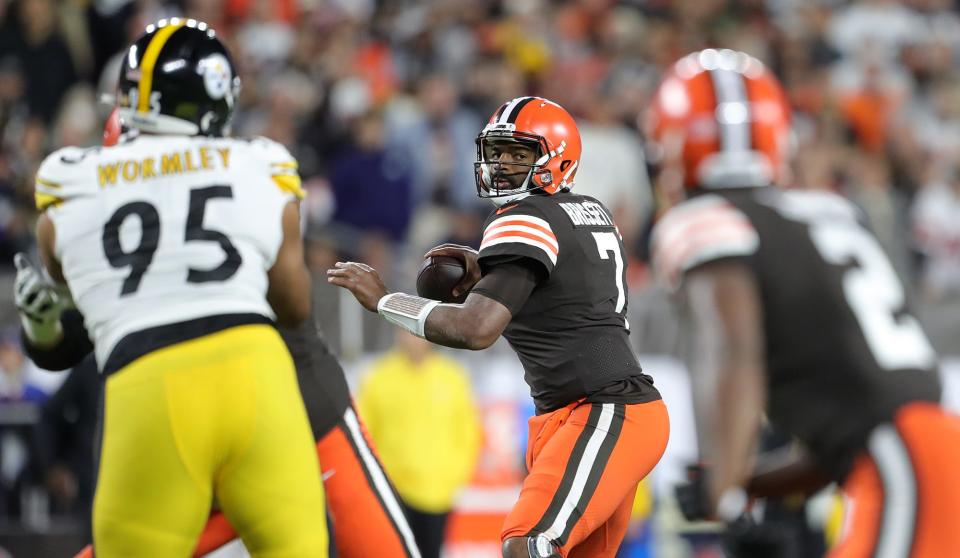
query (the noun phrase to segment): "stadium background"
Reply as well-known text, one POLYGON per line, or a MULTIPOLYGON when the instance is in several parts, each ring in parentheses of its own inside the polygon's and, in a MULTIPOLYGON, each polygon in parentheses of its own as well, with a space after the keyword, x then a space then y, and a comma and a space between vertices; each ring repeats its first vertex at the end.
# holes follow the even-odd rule
MULTIPOLYGON (((578 118, 585 147, 576 190, 599 198, 612 209, 630 250, 629 315, 636 350, 670 405, 673 430, 668 454, 655 472, 635 530, 653 541, 629 555, 688 556, 700 527, 683 524, 671 503, 670 488, 695 452, 680 324, 670 309, 668 295, 653 281, 646 262, 648 232, 660 201, 677 194, 676 176, 654 177, 656 152, 644 148, 642 112, 661 73, 671 61, 690 51, 709 46, 741 49, 764 60, 784 82, 793 105, 797 143, 796 186, 836 190, 862 206, 885 249, 910 287, 922 318, 943 357, 948 404, 960 407, 960 57, 960 11, 952 0, 743 0, 422 0, 200 0, 179 2, 107 0, 0 0, 0 361, 0 547, 33 549, 27 555, 59 555, 53 548, 74 548, 82 535, 78 513, 35 461, 33 434, 41 403, 64 379, 32 367, 18 349, 16 312, 12 301, 13 253, 34 250, 32 178, 41 158, 60 145, 97 145, 109 107, 99 101, 116 83, 119 54, 149 21, 180 14, 209 22, 233 51, 244 86, 233 129, 236 135, 264 135, 286 144, 299 160, 308 198, 305 208, 308 263, 316 278, 316 315, 355 387, 370 361, 392 345, 391 327, 321 280, 324 270, 340 258, 365 261, 384 271, 390 288, 410 291, 423 251, 445 240, 477 246, 479 227, 490 204, 476 198, 473 179, 474 137, 497 105, 520 94, 539 94, 561 103, 578 118)), ((514 499, 522 471, 525 418, 532 410, 517 360, 503 342, 482 353, 449 352, 469 368, 486 431, 474 481, 461 497, 447 547, 449 557, 497 556, 497 523, 514 499)))

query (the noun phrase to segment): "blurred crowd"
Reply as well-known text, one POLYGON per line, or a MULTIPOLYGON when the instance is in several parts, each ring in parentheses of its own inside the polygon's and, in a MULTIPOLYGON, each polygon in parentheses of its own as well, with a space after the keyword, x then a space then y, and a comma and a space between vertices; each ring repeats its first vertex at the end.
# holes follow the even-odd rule
MULTIPOLYGON (((520 95, 537 94, 559 102, 578 119, 585 149, 575 189, 600 199, 611 208, 630 251, 630 289, 641 296, 652 285, 646 262, 650 225, 677 191, 678 177, 657 173, 657 153, 644 143, 644 110, 660 77, 671 62, 693 50, 711 46, 744 50, 768 64, 783 82, 794 109, 796 162, 792 186, 836 190, 861 206, 888 253, 917 296, 933 305, 960 298, 960 2, 948 0, 183 0, 0 0, 0 279, 13 273, 13 253, 33 249, 33 176, 44 156, 62 145, 99 145, 124 50, 147 24, 164 17, 187 16, 210 23, 232 51, 243 83, 233 135, 264 135, 285 144, 297 158, 308 195, 305 211, 309 265, 318 276, 337 259, 357 259, 381 269, 394 287, 410 289, 422 252, 441 241, 478 246, 481 222, 492 206, 476 197, 474 181, 475 136, 500 103, 520 95)), ((0 402, 36 396, 21 379, 22 363, 12 354, 0 360, 0 402)), ((16 342, 4 342, 3 348, 16 353, 16 342)), ((645 302, 632 294, 631 307, 645 302)))
POLYGON ((953 0, 675 0, 279 0, 185 0, 178 2, 106 0, 0 0, 0 266, 11 268, 11 254, 32 245, 32 174, 46 153, 65 144, 96 145, 116 80, 119 55, 147 23, 166 16, 185 15, 209 22, 234 51, 244 84, 234 129, 236 135, 264 135, 284 143, 297 155, 309 194, 308 229, 311 266, 319 271, 337 257, 357 258, 404 277, 399 256, 444 240, 476 244, 479 225, 488 207, 473 195, 474 136, 501 102, 524 93, 556 99, 579 119, 586 148, 576 187, 611 206, 634 254, 632 286, 644 286, 646 234, 661 199, 669 198, 674 178, 656 174, 656 155, 643 148, 643 111, 660 74, 678 56, 709 45, 743 50, 768 63, 785 84, 796 112, 797 186, 839 190, 864 208, 899 270, 933 300, 960 293, 960 16, 953 0))

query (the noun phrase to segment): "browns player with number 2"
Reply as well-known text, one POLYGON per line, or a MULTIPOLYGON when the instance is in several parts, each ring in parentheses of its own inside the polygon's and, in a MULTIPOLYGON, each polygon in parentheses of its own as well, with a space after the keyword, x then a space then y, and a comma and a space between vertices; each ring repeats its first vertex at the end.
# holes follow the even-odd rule
POLYGON ((528 472, 518 501, 509 514, 502 533, 504 557, 613 557, 624 535, 637 485, 660 459, 667 442, 669 427, 666 409, 650 377, 644 374, 629 344, 626 318, 625 258, 621 239, 606 207, 594 199, 571 192, 581 153, 581 140, 574 119, 561 106, 539 97, 520 97, 503 104, 477 138, 476 186, 479 197, 491 198, 498 207, 488 218, 479 252, 463 246, 444 245, 431 250, 426 256, 452 256, 463 260, 467 275, 452 295, 469 292, 464 304, 447 304, 402 293, 389 294, 375 270, 361 263, 340 263, 328 272, 329 282, 349 289, 363 306, 408 331, 444 346, 477 350, 489 347, 502 334, 518 354, 538 412, 531 420, 527 456, 528 472))
POLYGON ((936 354, 907 306, 903 287, 859 210, 844 198, 829 192, 775 188, 787 177, 789 109, 779 83, 759 61, 741 52, 705 50, 679 60, 655 94, 648 124, 649 137, 661 145, 666 171, 683 173, 689 196, 661 218, 654 231, 654 262, 661 277, 678 291, 692 318, 697 345, 693 384, 705 460, 709 465, 707 498, 720 517, 731 518, 742 510, 747 493, 780 494, 815 489, 830 479, 842 484, 853 514, 830 558, 960 556, 960 473, 960 420, 941 409, 936 354), (777 468, 762 471, 750 468, 764 406, 773 426, 796 437, 807 451, 777 468))

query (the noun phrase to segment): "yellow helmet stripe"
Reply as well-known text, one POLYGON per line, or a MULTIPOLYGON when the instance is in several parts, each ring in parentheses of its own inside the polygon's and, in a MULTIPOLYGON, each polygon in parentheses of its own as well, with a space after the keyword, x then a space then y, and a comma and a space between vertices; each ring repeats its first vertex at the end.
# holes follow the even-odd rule
POLYGON ((181 20, 174 23, 172 22, 158 30, 149 43, 141 60, 140 64, 141 76, 138 88, 138 101, 137 112, 148 112, 155 64, 164 46, 172 34, 185 25, 186 20, 181 20))

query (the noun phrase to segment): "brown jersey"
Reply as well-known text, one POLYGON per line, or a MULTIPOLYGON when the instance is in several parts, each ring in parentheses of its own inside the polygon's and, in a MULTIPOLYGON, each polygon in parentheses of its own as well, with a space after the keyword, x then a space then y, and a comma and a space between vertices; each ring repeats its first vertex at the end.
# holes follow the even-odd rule
POLYGON ((875 425, 891 420, 896 410, 909 401, 939 401, 940 392, 935 353, 907 303, 902 285, 874 235, 866 228, 859 210, 846 199, 831 193, 762 187, 719 191, 699 195, 675 207, 662 218, 654 232, 654 262, 659 274, 674 287, 682 283, 684 274, 704 264, 723 259, 736 259, 748 267, 756 278, 762 300, 768 379, 768 413, 774 425, 804 441, 827 471, 843 478, 875 425))
POLYGON ((525 303, 504 331, 504 336, 517 353, 525 371, 525 376, 539 413, 556 409, 581 398, 594 402, 642 403, 660 398, 650 378, 643 374, 628 340, 626 277, 626 259, 621 239, 608 210, 598 201, 590 197, 565 192, 549 196, 533 195, 499 209, 487 219, 478 260, 484 273, 499 263, 521 260, 536 262, 541 279, 525 303))

